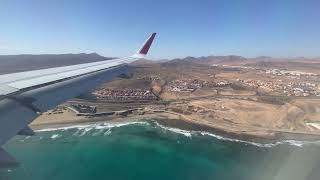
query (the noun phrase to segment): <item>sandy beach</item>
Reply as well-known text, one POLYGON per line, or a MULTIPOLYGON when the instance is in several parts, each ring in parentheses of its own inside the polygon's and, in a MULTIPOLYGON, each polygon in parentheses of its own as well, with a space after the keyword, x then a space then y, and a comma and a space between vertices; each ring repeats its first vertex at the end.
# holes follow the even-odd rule
POLYGON ((63 108, 59 113, 53 114, 49 112, 44 113, 37 118, 30 126, 35 130, 57 128, 91 124, 106 123, 122 123, 154 120, 163 126, 173 127, 185 130, 207 132, 226 137, 242 140, 263 143, 272 143, 285 140, 302 140, 315 141, 320 139, 320 134, 316 132, 315 133, 311 132, 295 131, 276 129, 251 127, 247 126, 234 126, 222 123, 209 124, 202 120, 192 118, 194 117, 169 111, 158 112, 147 110, 145 110, 143 114, 133 113, 126 116, 111 116, 93 117, 77 116, 75 113, 68 109, 63 108))

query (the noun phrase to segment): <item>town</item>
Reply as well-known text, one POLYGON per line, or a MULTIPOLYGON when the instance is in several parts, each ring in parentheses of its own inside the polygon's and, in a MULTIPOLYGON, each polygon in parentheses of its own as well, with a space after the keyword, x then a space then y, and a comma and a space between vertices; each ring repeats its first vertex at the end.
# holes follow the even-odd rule
POLYGON ((103 88, 93 93, 98 101, 106 101, 110 102, 114 101, 118 102, 122 102, 139 101, 139 102, 146 101, 150 101, 157 100, 158 97, 149 90, 147 89, 113 89, 103 88))
POLYGON ((217 81, 208 81, 196 79, 188 79, 186 80, 175 80, 170 82, 169 84, 168 91, 177 92, 192 92, 198 89, 200 89, 204 87, 212 87, 210 88, 217 87, 223 87, 230 86, 231 84, 230 82, 221 80, 222 81, 215 82, 217 81))

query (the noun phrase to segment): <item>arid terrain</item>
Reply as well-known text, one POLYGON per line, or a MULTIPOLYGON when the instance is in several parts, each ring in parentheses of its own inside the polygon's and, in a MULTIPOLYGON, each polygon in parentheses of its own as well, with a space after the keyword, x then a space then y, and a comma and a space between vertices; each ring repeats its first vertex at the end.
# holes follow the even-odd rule
POLYGON ((119 78, 98 87, 96 91, 72 100, 51 111, 43 113, 33 124, 34 128, 63 124, 84 123, 102 121, 138 120, 147 119, 156 119, 165 124, 198 130, 212 131, 220 134, 238 137, 244 139, 261 139, 268 140, 291 139, 305 139, 320 140, 320 75, 318 71, 320 67, 320 61, 311 59, 275 59, 267 57, 263 57, 248 59, 238 56, 209 56, 209 57, 177 59, 165 61, 154 61, 142 60, 131 64, 131 77, 119 78))

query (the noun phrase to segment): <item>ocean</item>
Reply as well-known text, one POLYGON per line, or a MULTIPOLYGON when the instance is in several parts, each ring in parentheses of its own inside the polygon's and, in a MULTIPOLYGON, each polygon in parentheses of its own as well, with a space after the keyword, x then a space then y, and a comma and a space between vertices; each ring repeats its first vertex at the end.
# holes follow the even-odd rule
POLYGON ((268 180, 277 179, 281 180, 290 179, 316 180, 320 179, 320 143, 316 142, 287 141, 270 144, 262 144, 221 137, 210 133, 197 131, 187 131, 163 126, 151 120, 146 122, 137 122, 118 124, 111 124, 105 123, 101 124, 77 126, 57 129, 48 129, 37 132, 37 135, 30 137, 17 136, 7 143, 4 148, 14 156, 22 164, 17 168, 0 170, 0 179, 19 180, 86 180, 97 179, 124 180, 128 179, 139 180, 175 179, 180 180, 216 179, 227 180, 268 180))

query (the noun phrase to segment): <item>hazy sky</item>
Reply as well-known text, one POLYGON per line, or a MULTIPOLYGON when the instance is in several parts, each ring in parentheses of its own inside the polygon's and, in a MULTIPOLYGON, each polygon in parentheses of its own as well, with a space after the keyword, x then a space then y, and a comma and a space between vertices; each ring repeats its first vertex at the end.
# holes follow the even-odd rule
POLYGON ((224 55, 234 54, 249 57, 263 55, 286 57, 301 56, 307 56, 311 57, 320 56, 320 0, 313 0, 280 0, 177 0, 18 0, 0 0, 0 54, 15 54, 28 53, 26 54, 95 52, 107 56, 125 56, 130 55, 136 51, 151 32, 157 32, 158 36, 152 49, 149 57, 156 58, 169 58, 189 56, 224 55))

